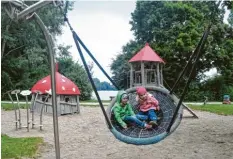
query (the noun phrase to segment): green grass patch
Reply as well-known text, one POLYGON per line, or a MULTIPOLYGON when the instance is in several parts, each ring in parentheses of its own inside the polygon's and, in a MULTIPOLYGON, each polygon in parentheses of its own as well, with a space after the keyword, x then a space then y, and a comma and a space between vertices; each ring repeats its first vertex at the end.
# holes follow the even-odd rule
MULTIPOLYGON (((1 108, 6 111, 9 111, 14 110, 14 105, 11 103, 5 103, 1 102, 1 108)), ((86 100, 84 101, 80 101, 80 102, 85 104, 86 103, 98 103, 98 100, 86 100)), ((27 105, 22 103, 19 104, 21 109, 26 109, 27 107, 27 105)), ((108 100, 102 100, 102 103, 109 103, 112 101, 108 100)), ((84 105, 87 106, 96 107, 100 105, 84 105)), ((15 103, 16 108, 17 107, 17 103, 15 103)))
MULTIPOLYGON (((13 110, 14 110, 14 105, 11 103, 1 103, 1 108, 6 111, 13 110)), ((20 103, 19 105, 21 109, 26 109, 27 107, 27 105, 26 104, 22 104, 20 103)), ((16 108, 17 107, 17 103, 15 103, 16 108)))
POLYGON ((228 105, 222 104, 208 104, 206 105, 189 105, 191 109, 195 110, 206 111, 217 114, 222 115, 233 115, 233 104, 228 105))
POLYGON ((22 138, 13 138, 2 134, 1 137, 1 158, 4 159, 10 158, 19 159, 23 157, 27 157, 34 158, 38 150, 39 145, 43 143, 43 138, 38 137, 22 138))

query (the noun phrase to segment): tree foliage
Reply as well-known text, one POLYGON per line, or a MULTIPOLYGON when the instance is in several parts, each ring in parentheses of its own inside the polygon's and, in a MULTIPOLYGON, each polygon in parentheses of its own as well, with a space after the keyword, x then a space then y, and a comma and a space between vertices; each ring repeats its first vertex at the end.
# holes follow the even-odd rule
MULTIPOLYGON (((232 47, 233 37, 233 30, 231 26, 223 23, 224 13, 225 13, 224 6, 220 6, 220 1, 216 2, 212 1, 181 1, 177 2, 165 1, 138 1, 136 4, 136 8, 132 14, 132 19, 129 24, 133 25, 131 29, 135 36, 135 40, 128 42, 124 47, 123 45, 122 53, 117 56, 112 63, 111 68, 114 76, 113 77, 117 84, 123 88, 126 88, 127 83, 126 76, 128 74, 129 70, 128 60, 134 56, 145 44, 147 42, 149 42, 151 47, 165 60, 164 78, 171 87, 179 75, 177 72, 180 72, 186 64, 189 58, 197 46, 206 27, 210 24, 212 25, 205 47, 202 51, 202 55, 196 67, 195 74, 194 85, 197 85, 202 80, 204 73, 212 68, 217 68, 218 73, 222 75, 224 82, 233 85, 232 81, 233 77, 232 71, 233 61, 233 51, 232 47)), ((178 86, 178 93, 181 92, 185 84, 188 75, 187 73, 183 80, 178 86)))
POLYGON ((109 83, 105 81, 101 82, 100 81, 98 78, 93 78, 95 86, 96 86, 97 90, 116 90, 116 88, 112 85, 109 83))
POLYGON ((91 98, 92 87, 91 86, 84 68, 77 62, 74 62, 71 57, 66 57, 68 58, 58 58, 57 60, 59 64, 59 69, 58 71, 62 74, 68 78, 76 84, 80 90, 81 94, 80 99, 82 100, 86 100, 91 98))
MULTIPOLYGON (((2 99, 8 99, 8 96, 4 93, 9 90, 18 89, 29 89, 40 79, 46 76, 50 73, 48 58, 48 51, 46 42, 43 34, 41 30, 35 21, 31 19, 26 21, 21 21, 17 23, 11 20, 10 19, 2 7, 1 10, 1 41, 2 45, 1 60, 1 70, 2 74, 1 79, 2 83, 1 84, 2 99)), ((88 84, 87 76, 82 66, 77 62, 72 61, 71 53, 68 51, 71 46, 59 45, 56 52, 56 58, 61 64, 60 70, 62 74, 66 76, 76 83, 80 89, 82 94, 81 99, 90 99, 91 89, 89 82, 88 84)), ((63 15, 60 9, 51 4, 44 7, 38 10, 37 13, 40 17, 48 29, 56 43, 56 39, 55 37, 62 34, 62 26, 65 24, 63 15)), ((25 1, 26 4, 31 5, 37 1, 25 1)), ((72 8, 73 3, 70 3, 69 9, 73 9, 72 8)))

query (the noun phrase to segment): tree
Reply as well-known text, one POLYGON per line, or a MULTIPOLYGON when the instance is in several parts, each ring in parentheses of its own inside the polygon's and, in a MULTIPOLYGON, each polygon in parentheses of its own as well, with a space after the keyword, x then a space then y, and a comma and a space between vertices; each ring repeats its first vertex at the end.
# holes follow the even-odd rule
MULTIPOLYGON (((46 42, 42 32, 37 24, 34 20, 26 21, 21 21, 17 23, 11 20, 10 19, 2 7, 1 10, 1 40, 2 46, 1 55, 2 77, 1 75, 2 85, 1 90, 3 94, 8 90, 17 89, 30 89, 37 80, 45 76, 49 73, 49 65, 47 51, 48 51, 46 42)), ((54 7, 54 5, 48 5, 43 8, 39 9, 37 12, 40 17, 49 30, 53 37, 62 34, 62 27, 64 24, 64 19, 62 14, 59 8, 54 7)), ((25 1, 26 5, 30 5, 37 2, 34 1, 25 1)), ((2 95, 2 99, 9 98, 5 95, 2 95)))
POLYGON ((109 83, 105 81, 101 82, 100 81, 98 78, 93 78, 94 83, 98 91, 99 90, 116 90, 116 88, 112 85, 109 83))
POLYGON ((131 41, 125 45, 122 49, 122 53, 117 55, 115 59, 113 61, 110 67, 111 67, 112 72, 113 76, 112 78, 120 88, 124 88, 124 89, 128 88, 129 84, 128 85, 127 81, 129 77, 130 66, 128 62, 133 56, 136 52, 138 52, 143 45, 141 45, 135 42, 135 41, 131 41))
POLYGON ((71 80, 77 85, 80 90, 81 94, 80 99, 83 100, 87 100, 91 98, 92 87, 91 86, 84 68, 77 62, 74 62, 72 59, 72 57, 67 57, 63 58, 58 58, 57 60, 59 64, 59 72, 71 80))
POLYGON ((92 78, 93 76, 93 72, 94 74, 93 70, 94 66, 94 62, 93 61, 89 61, 87 65, 88 65, 88 68, 91 75, 92 78))
MULTIPOLYGON (((136 4, 136 8, 132 14, 132 19, 129 24, 133 25, 131 29, 134 33, 135 37, 135 41, 131 41, 124 46, 121 54, 116 57, 111 66, 113 73, 114 80, 123 88, 126 84, 126 79, 123 73, 126 74, 129 70, 127 61, 149 41, 150 45, 166 62, 164 70, 164 77, 170 86, 173 85, 178 76, 177 72, 180 72, 183 68, 200 40, 204 30, 211 22, 212 25, 211 30, 205 46, 202 52, 203 54, 197 65, 194 76, 196 76, 195 80, 198 84, 202 78, 203 73, 214 67, 216 67, 219 73, 222 73, 231 70, 231 64, 233 63, 232 52, 232 27, 223 23, 224 11, 223 7, 220 6, 220 2, 207 1, 201 2, 189 2, 185 1, 179 2, 155 1, 138 1, 136 4), (123 79, 119 83, 117 79, 123 79), (227 68, 223 71, 224 67, 227 68)), ((180 85, 178 85, 180 92, 185 84, 186 75, 180 85)), ((228 79, 232 78, 232 74, 228 72, 226 75, 228 79)))
POLYGON ((222 5, 227 7, 227 9, 230 9, 228 10, 233 9, 233 2, 231 1, 223 1, 222 5))
POLYGON ((91 98, 91 96, 92 88, 85 70, 78 61, 76 62, 72 60, 71 52, 68 50, 72 47, 70 46, 59 45, 58 48, 57 52, 56 61, 57 61, 59 66, 58 69, 59 72, 70 79, 77 85, 80 90, 81 94, 80 99, 83 100, 87 100, 91 98))
POLYGON ((59 45, 58 46, 56 52, 56 57, 59 58, 66 58, 71 56, 71 52, 70 54, 69 49, 73 46, 66 46, 63 44, 59 45))
POLYGON ((101 83, 100 80, 97 78, 93 78, 93 80, 97 90, 100 90, 101 85, 100 87, 101 83))

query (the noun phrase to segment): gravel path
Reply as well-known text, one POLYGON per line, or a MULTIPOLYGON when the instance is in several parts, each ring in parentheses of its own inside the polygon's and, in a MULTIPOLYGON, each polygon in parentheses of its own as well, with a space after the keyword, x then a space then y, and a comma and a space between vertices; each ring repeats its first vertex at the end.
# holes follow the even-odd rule
MULTIPOLYGON (((164 140, 154 145, 140 146, 129 145, 119 141, 111 134, 106 125, 100 108, 92 107, 81 107, 81 114, 59 116, 59 130, 61 158, 66 159, 120 159, 124 158, 131 159, 154 159, 152 158, 164 159, 233 159, 233 116, 221 116, 210 113, 195 111, 199 118, 200 119, 184 118, 176 131, 164 140)), ((1 119, 2 133, 15 137, 40 136, 44 138, 45 144, 41 147, 40 152, 37 158, 50 159, 55 158, 52 115, 44 115, 43 121, 44 125, 43 131, 40 131, 38 126, 29 132, 25 129, 15 131, 15 126, 13 122, 14 116, 14 111, 5 111, 1 110, 1 119)), ((26 123, 26 110, 22 110, 22 118, 24 123, 26 123)), ((39 122, 39 114, 35 114, 37 124, 39 122)), ((184 116, 190 116, 188 112, 184 112, 184 116)))

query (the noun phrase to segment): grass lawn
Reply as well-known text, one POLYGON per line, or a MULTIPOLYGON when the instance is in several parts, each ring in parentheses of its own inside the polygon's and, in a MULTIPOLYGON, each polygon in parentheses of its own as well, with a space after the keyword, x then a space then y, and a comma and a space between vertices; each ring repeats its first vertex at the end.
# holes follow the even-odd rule
MULTIPOLYGON (((3 103, 3 101, 1 104, 1 108, 6 111, 14 110, 14 105, 13 107, 12 103, 3 103)), ((86 104, 84 103, 98 103, 98 100, 86 100, 85 101, 81 101, 79 102, 86 104)), ((21 109, 26 109, 26 104, 21 103, 19 104, 21 109)), ((102 103, 109 103, 112 101, 108 100, 102 100, 102 103)), ((96 105, 88 105, 89 106, 96 107, 96 105)), ((17 103, 14 104, 17 106, 17 103)), ((30 108, 30 103, 29 106, 30 108)), ((85 106, 87 105, 85 105, 83 105, 85 106)))
POLYGON ((196 110, 206 111, 217 114, 222 115, 233 115, 233 104, 228 105, 222 104, 208 104, 206 105, 189 105, 191 109, 196 110))
POLYGON ((24 157, 28 157, 32 158, 36 155, 39 145, 43 143, 43 139, 39 137, 23 138, 12 138, 6 135, 1 134, 1 157, 2 159, 13 158, 18 159, 24 157))
MULTIPOLYGON (((1 103, 1 108, 6 111, 9 110, 14 110, 14 105, 13 107, 12 103, 1 103)), ((26 109, 26 104, 22 104, 20 103, 19 105, 21 109, 26 109)), ((17 103, 15 103, 16 108, 17 107, 17 103)), ((29 105, 30 105, 30 104, 29 103, 29 105)))

